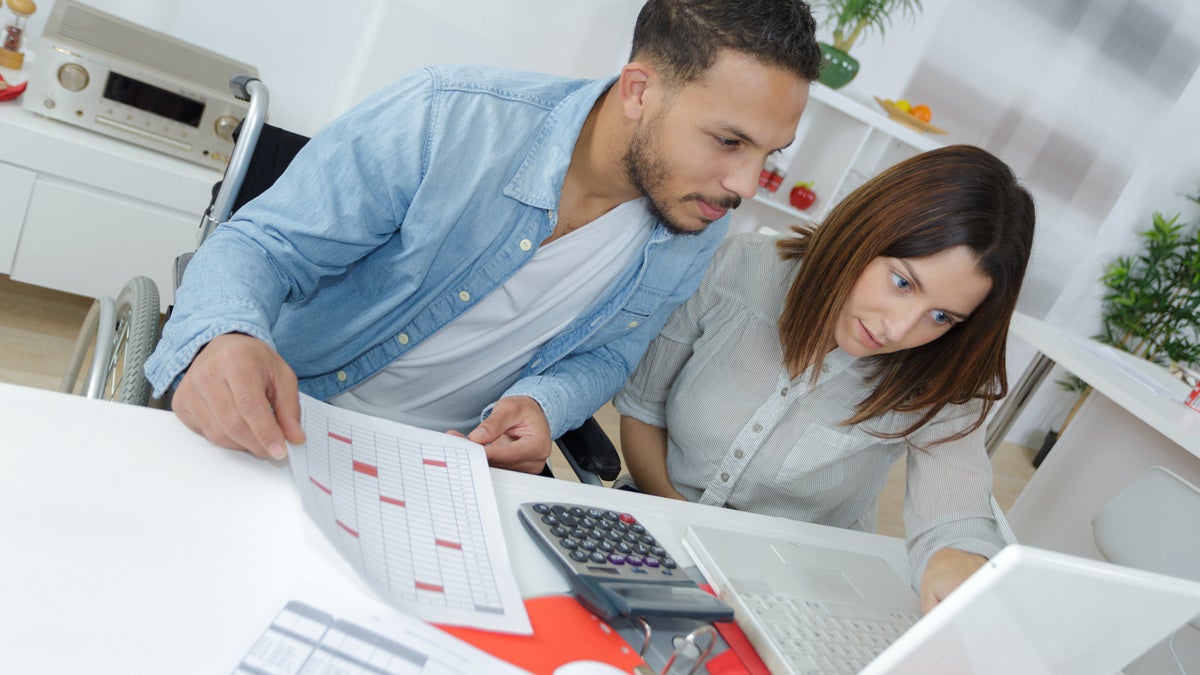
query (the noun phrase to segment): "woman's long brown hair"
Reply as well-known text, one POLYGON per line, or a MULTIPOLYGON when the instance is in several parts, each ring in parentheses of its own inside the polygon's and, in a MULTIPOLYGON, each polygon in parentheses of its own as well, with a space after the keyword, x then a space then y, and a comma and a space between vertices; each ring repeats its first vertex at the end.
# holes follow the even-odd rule
POLYGON ((992 403, 1008 394, 1004 354, 1009 322, 1014 310, 1032 245, 1034 225, 1034 202, 1006 164, 986 151, 970 145, 953 145, 916 155, 883 171, 837 204, 818 228, 793 227, 798 236, 782 238, 777 245, 783 259, 803 260, 790 287, 778 325, 786 364, 798 373, 811 366, 814 383, 829 346, 834 340, 835 321, 852 288, 869 263, 877 257, 918 258, 963 245, 976 256, 979 269, 993 281, 990 292, 971 316, 932 342, 907 350, 869 357, 869 379, 875 387, 843 425, 857 424, 890 412, 922 412, 918 421, 900 432, 879 437, 897 438, 909 435, 930 421, 945 406, 982 398, 982 413, 968 429, 938 442, 962 437, 982 424, 992 403))

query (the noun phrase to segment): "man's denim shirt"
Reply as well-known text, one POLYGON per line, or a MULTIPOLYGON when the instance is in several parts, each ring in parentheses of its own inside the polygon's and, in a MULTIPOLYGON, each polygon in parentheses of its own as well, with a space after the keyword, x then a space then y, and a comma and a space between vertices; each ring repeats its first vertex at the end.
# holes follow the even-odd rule
MULTIPOLYGON (((220 334, 240 331, 270 343, 296 372, 302 392, 325 400, 369 378, 464 312, 515 273, 554 229, 564 176, 584 120, 613 81, 574 80, 481 67, 442 67, 413 72, 332 122, 308 143, 276 184, 215 230, 189 264, 173 314, 145 370, 158 396, 176 382, 202 346, 220 334)), ((636 262, 604 297, 536 352, 505 396, 528 395, 542 405, 554 437, 580 424, 616 393, 672 310, 695 290, 728 224, 725 217, 697 235, 675 235, 658 224, 636 262)))

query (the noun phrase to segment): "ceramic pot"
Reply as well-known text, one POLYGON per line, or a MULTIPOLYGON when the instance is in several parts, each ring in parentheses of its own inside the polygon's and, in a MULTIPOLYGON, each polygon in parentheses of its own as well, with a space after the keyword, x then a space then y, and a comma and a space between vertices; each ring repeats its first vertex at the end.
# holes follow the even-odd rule
POLYGON ((833 89, 837 89, 849 83, 857 75, 859 68, 859 61, 847 53, 829 44, 823 42, 819 43, 822 54, 822 61, 818 81, 833 89))

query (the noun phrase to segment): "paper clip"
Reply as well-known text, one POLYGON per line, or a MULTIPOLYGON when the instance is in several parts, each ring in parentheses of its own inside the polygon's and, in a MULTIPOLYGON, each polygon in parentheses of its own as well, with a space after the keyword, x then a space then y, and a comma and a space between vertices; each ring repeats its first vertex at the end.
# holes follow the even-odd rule
POLYGON ((711 625, 704 625, 693 630, 682 640, 677 643, 673 652, 661 671, 660 675, 667 675, 676 659, 687 646, 696 646, 696 641, 699 635, 707 633, 710 637, 707 645, 701 652, 686 675, 693 675, 711 652, 716 642, 716 629, 711 625))
POLYGON ((652 633, 652 628, 644 618, 640 616, 635 616, 634 619, 639 623, 643 630, 644 636, 643 643, 638 653, 640 657, 645 657, 651 643, 652 633))

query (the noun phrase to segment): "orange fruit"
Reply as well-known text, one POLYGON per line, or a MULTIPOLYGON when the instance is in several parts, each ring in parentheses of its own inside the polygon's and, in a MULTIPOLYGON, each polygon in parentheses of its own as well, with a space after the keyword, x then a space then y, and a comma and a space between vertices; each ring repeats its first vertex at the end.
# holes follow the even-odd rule
POLYGON ((919 104, 911 108, 910 112, 913 116, 922 121, 927 123, 930 122, 932 115, 931 110, 927 105, 919 104))

